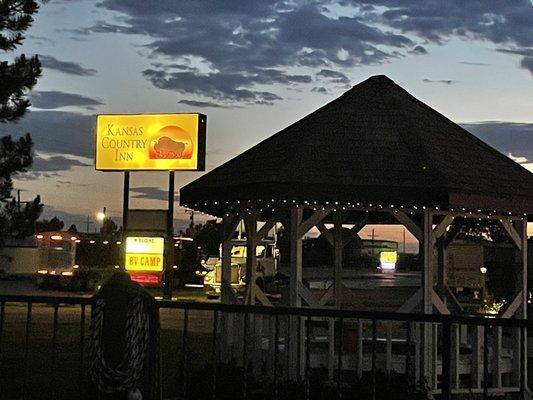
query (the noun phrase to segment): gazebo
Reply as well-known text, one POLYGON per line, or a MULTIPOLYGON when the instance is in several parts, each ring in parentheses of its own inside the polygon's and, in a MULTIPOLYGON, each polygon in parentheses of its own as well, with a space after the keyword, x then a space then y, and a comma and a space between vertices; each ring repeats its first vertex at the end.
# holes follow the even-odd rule
MULTIPOLYGON (((450 230, 453 219, 468 218, 499 220, 521 254, 523 267, 516 295, 504 312, 505 317, 518 311, 525 316, 527 273, 527 215, 533 211, 533 174, 417 99, 385 76, 379 75, 363 81, 338 98, 184 187, 181 191, 181 205, 223 218, 225 230, 223 250, 223 302, 237 301, 229 285, 230 238, 239 221, 243 219, 248 230, 248 245, 253 248, 275 223, 281 222, 291 233, 291 306, 300 306, 304 303, 313 306, 324 304, 333 297, 338 305, 343 286, 340 277, 343 244, 342 225, 350 225, 354 234, 367 224, 402 223, 419 241, 424 259, 422 288, 411 301, 412 309, 419 299, 423 303, 422 311, 448 313, 446 302, 453 301, 453 296, 446 288, 445 250, 458 233, 458 223, 450 230), (302 283, 302 237, 315 225, 334 247, 333 284, 323 299, 316 299, 302 283), (334 223, 333 230, 326 229, 324 223, 334 223), (437 274, 437 288, 433 283, 433 273, 437 274), (266 223, 257 230, 258 220, 266 223), (433 251, 439 255, 433 263, 433 251)), ((248 251, 248 287, 245 304, 270 303, 255 283, 254 252, 248 251)))
MULTIPOLYGON (((290 233, 290 306, 320 307, 331 304, 339 308, 342 291, 346 290, 341 279, 343 248, 346 244, 344 231, 348 225, 355 235, 367 224, 402 224, 419 241, 423 267, 420 289, 398 311, 448 314, 457 300, 446 284, 446 250, 461 230, 461 222, 470 219, 499 223, 518 251, 520 268, 514 296, 499 313, 501 318, 526 317, 527 295, 527 218, 533 211, 533 174, 417 99, 385 76, 379 75, 363 81, 336 99, 181 189, 181 205, 223 218, 222 271, 222 302, 239 302, 230 285, 231 237, 240 221, 244 220, 247 233, 247 288, 244 304, 271 304, 256 282, 255 247, 274 225, 281 222, 290 233), (302 283, 302 238, 312 227, 317 227, 333 247, 332 285, 320 299, 302 283), (265 222, 258 230, 258 221, 265 222), (325 224, 334 224, 331 230, 325 224)), ((431 332, 424 333, 423 370, 431 365, 431 332)))

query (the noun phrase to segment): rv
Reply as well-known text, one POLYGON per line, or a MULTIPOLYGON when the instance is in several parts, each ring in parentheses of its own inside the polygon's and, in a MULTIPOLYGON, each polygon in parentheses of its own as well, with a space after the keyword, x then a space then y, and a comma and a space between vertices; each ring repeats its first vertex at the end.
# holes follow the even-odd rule
MULTIPOLYGON (((267 284, 274 280, 277 273, 279 260, 279 253, 274 239, 263 239, 256 249, 257 267, 256 265, 257 276, 256 283, 260 289, 264 289, 267 284)), ((246 239, 233 239, 231 242, 231 286, 240 295, 244 294, 246 278, 246 260, 247 254, 246 239)), ((216 263, 204 264, 204 266, 211 270, 204 276, 204 289, 208 298, 215 298, 220 297, 222 276, 221 255, 216 263)))

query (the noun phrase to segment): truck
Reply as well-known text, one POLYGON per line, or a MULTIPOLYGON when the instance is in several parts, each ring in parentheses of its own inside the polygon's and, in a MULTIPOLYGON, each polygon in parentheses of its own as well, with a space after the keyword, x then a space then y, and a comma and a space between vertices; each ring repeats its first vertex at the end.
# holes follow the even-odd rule
MULTIPOLYGON (((256 270, 257 274, 256 283, 260 289, 264 290, 267 285, 275 280, 277 274, 279 262, 279 250, 276 246, 276 240, 272 238, 267 238, 262 240, 256 248, 256 255, 257 261, 256 270)), ((231 242, 231 286, 239 295, 243 295, 245 290, 246 280, 246 264, 247 252, 246 239, 233 239, 231 242)), ((204 277, 204 290, 208 298, 219 298, 221 291, 222 272, 221 257, 220 253, 218 260, 213 263, 205 263, 204 265, 208 270, 204 277)))
POLYGON ((113 273, 114 268, 118 268, 117 258, 119 242, 88 237, 82 237, 78 234, 58 231, 44 232, 35 235, 38 253, 36 271, 36 282, 38 287, 44 289, 52 288, 64 290, 83 291, 94 291, 99 283, 100 283, 113 273))

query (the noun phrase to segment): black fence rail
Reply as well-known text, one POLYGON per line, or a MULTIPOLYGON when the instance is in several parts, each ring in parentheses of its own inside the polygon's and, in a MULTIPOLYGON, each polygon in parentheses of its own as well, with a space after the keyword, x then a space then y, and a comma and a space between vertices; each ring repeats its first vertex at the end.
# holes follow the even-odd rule
MULTIPOLYGON (((497 394, 525 399, 527 380, 527 330, 532 326, 528 320, 467 316, 432 315, 323 309, 231 305, 212 303, 158 301, 161 324, 161 362, 163 398, 220 399, 282 399, 287 398, 318 399, 352 397, 363 399, 404 399, 426 398, 428 393, 447 399, 463 394, 485 399, 497 394)), ((88 331, 91 299, 83 297, 9 296, 0 295, 0 399, 88 399, 87 363, 88 331)))

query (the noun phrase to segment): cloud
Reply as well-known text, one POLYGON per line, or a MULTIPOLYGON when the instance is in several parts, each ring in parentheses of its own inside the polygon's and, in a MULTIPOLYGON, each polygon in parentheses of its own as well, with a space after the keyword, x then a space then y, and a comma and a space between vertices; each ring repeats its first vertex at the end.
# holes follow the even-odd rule
POLYGON ((192 107, 205 108, 235 108, 240 106, 234 105, 226 105, 218 103, 202 101, 188 100, 181 100, 177 102, 180 104, 184 104, 192 107))
POLYGON ((533 49, 533 6, 529 0, 490 2, 485 0, 453 1, 448 2, 409 0, 374 0, 371 5, 358 0, 344 0, 340 3, 332 0, 306 0, 222 1, 200 0, 183 2, 160 0, 156 4, 142 0, 101 0, 97 5, 102 9, 112 11, 116 19, 108 21, 100 21, 91 26, 75 30, 78 35, 109 33, 142 36, 145 41, 146 53, 153 65, 144 71, 144 77, 156 87, 196 96, 218 103, 270 104, 282 98, 272 87, 278 84, 305 87, 308 91, 315 87, 305 74, 299 77, 290 72, 313 68, 312 76, 320 69, 335 70, 364 65, 380 65, 402 57, 426 54, 431 45, 442 44, 452 39, 477 40, 507 49, 506 53, 521 57, 520 66, 531 71, 532 62, 526 53, 533 49), (271 101, 262 97, 261 92, 272 93, 271 101))
POLYGON ((463 62, 458 62, 461 64, 475 66, 489 66, 492 64, 480 62, 473 62, 461 61, 463 62))
POLYGON ((533 57, 524 57, 521 61, 521 66, 526 69, 529 70, 533 75, 533 57))
MULTIPOLYGON (((407 53, 415 44, 409 37, 367 23, 357 16, 345 15, 333 16, 318 2, 292 2, 276 1, 246 2, 214 2, 210 1, 180 2, 165 0, 158 2, 156 7, 139 0, 129 1, 105 0, 99 3, 100 7, 121 13, 119 25, 108 22, 100 22, 90 27, 77 30, 79 35, 104 32, 142 35, 148 38, 149 55, 158 65, 144 71, 144 75, 155 87, 206 97, 216 101, 270 104, 282 98, 267 87, 275 84, 292 85, 306 85, 312 83, 311 75, 289 73, 290 68, 320 66, 332 69, 341 66, 370 65, 379 64, 407 53), (193 67, 203 66, 203 70, 185 69, 178 70, 174 67, 185 59, 193 60, 193 67)), ((365 7, 368 12, 373 8, 365 7)))
POLYGON ((409 53, 417 55, 423 55, 428 53, 426 49, 422 46, 420 45, 418 45, 414 47, 409 53))
POLYGON ((38 155, 34 157, 34 158, 31 170, 40 172, 47 171, 62 171, 69 170, 75 166, 91 166, 91 164, 86 163, 79 160, 58 155, 48 156, 50 157, 45 157, 38 155))
POLYGON ((34 157, 32 167, 27 172, 16 175, 17 179, 24 180, 34 180, 38 179, 58 177, 60 172, 71 170, 74 167, 80 167, 91 166, 91 164, 72 158, 65 157, 60 155, 42 155, 38 154, 34 157))
POLYGON ((103 105, 104 103, 99 99, 85 96, 77 94, 58 91, 32 91, 29 96, 33 107, 41 109, 54 109, 71 106, 82 107, 86 109, 93 110, 94 106, 103 105))
POLYGON ((491 121, 487 122, 467 123, 460 125, 501 152, 518 160, 523 165, 528 159, 530 163, 533 159, 533 123, 518 123, 499 121, 491 121))
POLYGON ((313 87, 312 92, 314 92, 324 94, 328 94, 328 90, 324 87, 313 87))
POLYGON ((35 144, 36 151, 93 158, 94 156, 94 132, 95 116, 73 112, 61 111, 37 111, 31 110, 25 114, 24 118, 15 123, 7 125, 5 124, 0 124, 0 136, 9 135, 16 137, 23 135, 29 131, 35 144))
MULTIPOLYGON (((159 200, 168 201, 168 191, 155 187, 150 187, 144 186, 146 187, 141 187, 131 188, 132 193, 133 193, 132 197, 138 199, 144 199, 159 200)), ((174 197, 176 202, 179 200, 179 194, 175 193, 174 197)))
POLYGON ((337 71, 325 69, 322 69, 321 71, 316 74, 317 78, 322 78, 328 81, 330 82, 328 83, 340 84, 344 87, 349 87, 350 85, 350 79, 343 73, 337 71))
POLYGON ((52 56, 46 55, 40 55, 39 58, 44 69, 50 69, 58 71, 67 74, 81 76, 93 76, 97 74, 97 70, 83 67, 80 63, 67 61, 62 61, 52 56))
MULTIPOLYGON (((163 89, 172 90, 182 93, 195 94, 201 96, 209 97, 215 100, 227 102, 243 102, 251 104, 271 104, 275 101, 283 98, 273 93, 265 91, 245 89, 255 82, 270 83, 274 83, 277 78, 269 76, 247 76, 237 73, 229 73, 225 74, 219 73, 198 74, 192 71, 178 72, 167 72, 163 69, 148 69, 143 71, 143 75, 156 87, 163 89)), ((285 75, 283 79, 290 79, 285 75)))
POLYGON ((451 85, 457 83, 457 81, 455 80, 447 79, 433 80, 426 78, 422 80, 425 83, 440 83, 448 85, 451 85))

